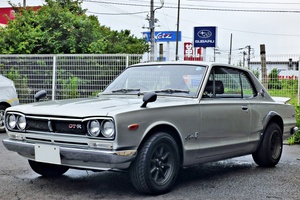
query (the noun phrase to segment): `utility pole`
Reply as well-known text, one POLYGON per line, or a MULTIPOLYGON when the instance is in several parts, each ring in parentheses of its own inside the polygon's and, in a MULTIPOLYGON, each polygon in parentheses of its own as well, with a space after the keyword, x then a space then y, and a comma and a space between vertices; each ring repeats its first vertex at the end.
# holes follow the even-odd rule
POLYGON ((262 82, 263 86, 266 88, 268 88, 268 80, 267 76, 266 61, 266 54, 265 45, 263 44, 261 44, 260 47, 261 64, 262 82))
POLYGON ((214 49, 214 58, 213 56, 214 60, 213 58, 214 62, 216 62, 216 54, 220 54, 219 47, 214 47, 213 51, 214 49))
POLYGON ((231 32, 230 43, 230 50, 229 55, 228 64, 231 64, 232 48, 232 34, 231 32))
POLYGON ((247 59, 248 69, 250 69, 250 60, 251 46, 249 45, 247 46, 248 50, 248 58, 247 59))
POLYGON ((247 53, 245 51, 241 52, 243 53, 243 65, 241 66, 245 67, 245 57, 247 53))
POLYGON ((179 27, 180 13, 180 0, 178 0, 178 5, 177 20, 177 26, 176 41, 176 51, 175 60, 177 61, 179 60, 178 51, 178 43, 179 37, 178 39, 179 35, 178 37, 179 33, 179 27))
POLYGON ((23 7, 26 8, 26 0, 23 0, 23 7))
POLYGON ((154 61, 155 60, 154 56, 155 58, 155 23, 159 20, 155 19, 155 12, 157 9, 161 9, 164 5, 164 1, 162 0, 161 1, 161 6, 154 9, 154 0, 151 0, 150 3, 150 20, 147 15, 147 20, 149 20, 149 27, 148 27, 150 30, 150 44, 151 42, 150 51, 150 61, 154 61))
POLYGON ((150 61, 152 62, 154 61, 155 49, 155 40, 154 36, 155 32, 155 24, 154 20, 155 22, 154 11, 154 0, 151 0, 150 5, 150 18, 149 22, 150 36, 150 42, 151 46, 150 53, 150 61))

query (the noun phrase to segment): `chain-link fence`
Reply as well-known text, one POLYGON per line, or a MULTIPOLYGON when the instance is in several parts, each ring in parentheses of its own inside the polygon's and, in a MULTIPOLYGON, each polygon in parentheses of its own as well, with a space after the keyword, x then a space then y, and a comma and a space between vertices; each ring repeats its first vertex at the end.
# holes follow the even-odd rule
POLYGON ((119 74, 129 65, 139 63, 141 60, 142 55, 0 55, 0 73, 6 76, 14 81, 19 97, 21 103, 29 103, 34 101, 33 97, 36 92, 43 89, 47 90, 48 96, 47 94, 48 99, 58 99, 77 98, 94 96, 103 89, 119 74))
POLYGON ((251 60, 247 65, 247 66, 259 79, 262 83, 268 90, 271 95, 272 96, 287 97, 291 98, 290 103, 294 105, 299 105, 299 87, 298 83, 299 71, 299 61, 300 55, 267 55, 263 56, 254 56, 251 60))
MULTIPOLYGON (((34 93, 44 88, 48 94, 48 99, 58 99, 77 98, 94 96, 101 91, 119 74, 129 65, 141 62, 145 62, 145 55, 125 55, 121 54, 113 55, 101 55, 97 54, 87 55, 65 55, 0 55, 0 73, 13 80, 17 89, 21 103, 28 103, 33 102, 34 93)), ((217 56, 207 55, 206 61, 212 61, 224 63, 229 62, 234 65, 250 69, 268 89, 272 96, 291 97, 291 103, 298 106, 298 77, 299 61, 300 55, 276 55, 266 56, 265 69, 266 76, 263 76, 261 55, 256 56, 252 55, 250 60, 244 56, 233 56, 231 57, 216 55, 217 56)))

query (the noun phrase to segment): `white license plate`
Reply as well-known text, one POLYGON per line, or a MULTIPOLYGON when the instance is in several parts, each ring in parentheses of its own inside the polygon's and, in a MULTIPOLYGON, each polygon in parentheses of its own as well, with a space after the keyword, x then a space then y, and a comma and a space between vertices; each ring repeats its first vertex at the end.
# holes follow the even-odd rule
POLYGON ((42 162, 50 163, 55 164, 61 164, 60 154, 60 150, 58 146, 48 145, 40 144, 36 144, 35 147, 35 161, 42 162))

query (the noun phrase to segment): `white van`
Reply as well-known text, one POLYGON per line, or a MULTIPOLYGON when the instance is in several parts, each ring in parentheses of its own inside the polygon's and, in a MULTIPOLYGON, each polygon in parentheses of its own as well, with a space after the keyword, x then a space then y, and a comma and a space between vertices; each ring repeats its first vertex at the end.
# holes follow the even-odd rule
POLYGON ((7 78, 2 75, 0 75, 0 132, 4 132, 5 131, 4 120, 4 112, 6 108, 19 104, 19 101, 16 89, 13 81, 7 78))

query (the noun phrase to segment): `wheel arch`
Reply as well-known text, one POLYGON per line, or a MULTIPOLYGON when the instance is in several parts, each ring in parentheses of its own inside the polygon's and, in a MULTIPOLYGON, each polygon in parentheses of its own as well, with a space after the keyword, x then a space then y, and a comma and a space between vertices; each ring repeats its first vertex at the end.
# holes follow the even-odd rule
POLYGON ((150 137, 154 134, 158 132, 164 132, 172 136, 177 144, 178 146, 180 161, 180 166, 182 165, 183 161, 183 146, 181 138, 179 132, 176 128, 169 124, 158 124, 148 130, 141 142, 138 148, 138 150, 140 149, 147 140, 150 137))
POLYGON ((2 105, 6 107, 11 107, 11 105, 9 103, 5 102, 0 102, 0 107, 2 105))
POLYGON ((267 116, 264 118, 263 125, 263 130, 262 132, 263 134, 270 123, 274 123, 278 124, 283 134, 283 122, 282 118, 277 112, 273 111, 272 111, 270 112, 269 112, 267 116))
POLYGON ((281 134, 283 134, 283 121, 281 117, 277 112, 273 111, 270 111, 266 116, 263 121, 263 128, 260 137, 260 139, 256 148, 255 153, 259 150, 262 145, 265 135, 266 130, 270 124, 275 123, 278 125, 281 131, 281 134))

